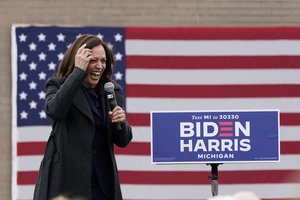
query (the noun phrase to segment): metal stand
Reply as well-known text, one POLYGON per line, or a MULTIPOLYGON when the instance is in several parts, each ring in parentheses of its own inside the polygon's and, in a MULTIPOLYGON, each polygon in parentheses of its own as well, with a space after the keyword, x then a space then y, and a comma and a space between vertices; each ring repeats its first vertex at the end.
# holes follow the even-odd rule
POLYGON ((209 177, 211 180, 211 186, 212 196, 217 196, 218 194, 218 165, 222 164, 220 163, 214 163, 210 164, 207 164, 211 166, 211 175, 209 177))

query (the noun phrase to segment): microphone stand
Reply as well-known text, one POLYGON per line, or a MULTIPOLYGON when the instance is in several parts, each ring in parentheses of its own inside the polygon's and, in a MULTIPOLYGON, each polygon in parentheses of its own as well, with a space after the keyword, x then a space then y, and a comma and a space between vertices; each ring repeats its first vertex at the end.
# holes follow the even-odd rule
POLYGON ((212 164, 207 164, 211 166, 211 174, 208 178, 212 179, 211 180, 211 186, 212 196, 217 196, 218 194, 218 166, 222 163, 210 163, 212 164))

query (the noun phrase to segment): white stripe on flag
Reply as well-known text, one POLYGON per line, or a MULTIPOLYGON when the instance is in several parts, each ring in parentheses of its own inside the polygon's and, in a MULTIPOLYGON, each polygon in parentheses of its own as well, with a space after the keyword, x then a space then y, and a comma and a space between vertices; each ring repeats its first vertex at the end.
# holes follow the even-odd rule
POLYGON ((49 136, 50 136, 51 130, 51 126, 24 126, 18 128, 18 139, 17 137, 18 142, 40 142, 47 141, 49 136))
MULTIPOLYGON (((211 196, 211 185, 160 185, 159 187, 156 185, 136 185, 122 184, 121 186, 123 194, 123 198, 128 200, 131 199, 141 200, 146 199, 169 199, 167 200, 176 199, 206 199, 211 196)), ((255 193, 260 197, 274 199, 295 198, 295 196, 300 196, 300 184, 284 184, 251 184, 225 185, 219 184, 219 195, 230 195, 240 191, 251 191, 255 193), (270 192, 270 188, 272 188, 272 192, 270 192)), ((22 200, 28 199, 32 199, 32 195, 34 190, 34 186, 30 185, 31 186, 18 186, 17 199, 22 200)))
MULTIPOLYGON (((151 164, 151 156, 135 156, 121 155, 117 155, 116 158, 117 158, 118 166, 119 170, 126 170, 131 171, 129 170, 140 171, 209 171, 210 167, 205 164, 189 164, 167 165, 157 165, 151 164), (136 165, 137 162, 140 165, 136 165)), ((297 170, 300 168, 296 165, 290 163, 300 163, 300 155, 281 155, 281 161, 277 163, 236 163, 228 163, 219 166, 219 171, 244 171, 252 170, 250 171, 259 170, 297 170)))
POLYGON ((207 56, 236 55, 240 56, 261 55, 300 55, 300 41, 298 40, 231 40, 211 40, 207 41, 201 40, 189 40, 185 41, 181 40, 137 40, 131 39, 125 41, 126 51, 127 55, 155 55, 164 56, 168 55, 181 56, 195 56, 200 55, 207 56))
POLYGON ((279 109, 283 113, 300 113, 300 98, 245 98, 241 99, 235 98, 205 98, 207 99, 199 98, 192 98, 188 99, 180 98, 132 98, 127 97, 127 112, 132 113, 148 113, 152 111, 183 111, 194 110, 192 111, 201 110, 225 110, 229 111, 240 110, 255 110, 259 109, 264 110, 275 109, 279 109))
POLYGON ((268 70, 264 69, 248 70, 247 69, 241 70, 197 70, 187 69, 183 70, 173 69, 127 69, 126 74, 126 78, 127 84, 159 84, 163 85, 167 84, 174 85, 204 85, 227 84, 248 84, 252 85, 257 84, 300 84, 300 70, 294 69, 280 69, 268 70), (142 74, 147 74, 147 76, 140 75, 142 74), (189 77, 185 79, 183 77, 189 77))
POLYGON ((281 126, 280 129, 280 141, 300 141, 300 126, 281 126))
MULTIPOLYGON (((158 187, 154 185, 122 185, 123 195, 125 199, 143 199, 146 195, 147 199, 206 199, 211 196, 211 185, 161 185, 158 187)), ((293 198, 296 196, 300 196, 300 183, 296 184, 251 184, 225 185, 219 184, 219 195, 230 195, 240 191, 252 191, 260 197, 267 198, 275 198, 273 199, 282 198, 293 198), (273 188, 271 193, 269 188, 273 188)))
POLYGON ((34 187, 36 186, 32 185, 25 185, 19 186, 20 185, 16 186, 16 193, 13 195, 15 195, 15 199, 20 200, 31 200, 33 199, 34 187))

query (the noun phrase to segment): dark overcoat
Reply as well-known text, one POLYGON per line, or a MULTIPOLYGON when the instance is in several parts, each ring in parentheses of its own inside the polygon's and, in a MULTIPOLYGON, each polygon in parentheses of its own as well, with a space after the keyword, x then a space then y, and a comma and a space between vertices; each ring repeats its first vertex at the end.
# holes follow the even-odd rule
MULTIPOLYGON (((45 111, 48 116, 53 119, 52 130, 46 146, 45 154, 41 163, 38 177, 34 193, 34 200, 47 200, 59 195, 70 195, 83 197, 87 199, 91 198, 92 145, 95 132, 94 121, 92 112, 81 88, 83 81, 88 73, 78 68, 74 68, 73 72, 64 80, 55 76, 50 78, 46 84, 46 96, 45 111)), ((131 128, 126 121, 122 125, 122 130, 117 130, 114 124, 109 121, 107 132, 107 143, 109 146, 109 153, 111 157, 113 169, 115 190, 114 200, 121 200, 122 198, 116 162, 113 148, 114 144, 120 147, 125 147, 132 139, 132 133, 131 128)), ((124 104, 123 95, 121 88, 118 84, 115 84, 115 92, 117 104, 121 106, 124 104)))

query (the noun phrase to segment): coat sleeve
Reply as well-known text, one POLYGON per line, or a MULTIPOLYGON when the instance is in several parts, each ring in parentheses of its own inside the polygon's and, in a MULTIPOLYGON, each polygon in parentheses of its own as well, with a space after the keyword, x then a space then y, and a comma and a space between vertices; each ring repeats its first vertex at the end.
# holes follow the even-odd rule
POLYGON ((75 95, 81 86, 83 81, 86 76, 86 72, 78 68, 74 68, 73 72, 65 79, 63 83, 62 82, 61 78, 57 77, 53 77, 49 79, 46 83, 46 93, 45 110, 46 114, 52 118, 54 120, 58 120, 63 119, 66 115, 72 103, 72 101, 75 95))
MULTIPOLYGON (((132 129, 127 120, 121 125, 122 129, 120 130, 114 129, 113 134, 113 139, 115 144, 120 147, 126 147, 132 139, 133 137, 132 133, 132 129)), ((115 85, 115 92, 117 103, 118 105, 124 109, 124 98, 122 89, 120 85, 116 84, 115 85)))

